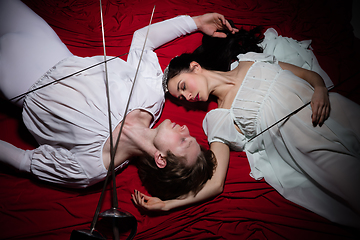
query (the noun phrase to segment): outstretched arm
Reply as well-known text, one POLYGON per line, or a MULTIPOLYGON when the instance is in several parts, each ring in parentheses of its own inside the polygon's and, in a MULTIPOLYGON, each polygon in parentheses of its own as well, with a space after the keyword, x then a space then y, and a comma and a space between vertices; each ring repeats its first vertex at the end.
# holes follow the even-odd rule
POLYGON ((225 180, 228 168, 229 162, 229 154, 230 150, 227 145, 219 142, 214 142, 210 144, 210 148, 214 153, 217 161, 217 165, 212 178, 208 180, 202 189, 195 195, 190 193, 183 198, 163 201, 158 198, 148 196, 135 190, 135 192, 132 196, 134 203, 138 206, 143 208, 147 210, 156 210, 167 211, 175 208, 192 204, 204 201, 216 196, 222 193, 225 180))
POLYGON ((221 37, 225 37, 225 34, 217 32, 219 30, 228 29, 232 32, 239 31, 236 29, 231 27, 229 23, 222 14, 215 13, 210 13, 194 17, 186 16, 180 16, 160 22, 151 25, 148 33, 148 26, 138 30, 134 33, 127 61, 130 65, 137 66, 146 37, 147 35, 147 39, 145 47, 145 51, 146 57, 143 57, 142 67, 147 67, 147 74, 157 76, 161 69, 157 56, 153 51, 153 50, 170 41, 184 35, 200 30, 209 35, 221 37))
MULTIPOLYGON (((216 37, 226 37, 225 33, 216 32, 219 30, 223 30, 227 29, 234 34, 238 29, 232 27, 222 14, 214 13, 208 13, 203 15, 192 17, 183 15, 160 22, 151 25, 149 30, 147 43, 145 48, 152 50, 176 38, 189 33, 199 30, 208 35, 216 37)), ((148 26, 135 31, 131 46, 130 51, 134 49, 142 49, 143 44, 146 37, 148 26)))
POLYGON ((285 70, 289 70, 299 77, 307 81, 314 89, 314 93, 311 100, 312 116, 312 121, 314 126, 318 125, 318 123, 320 127, 329 116, 330 112, 330 103, 328 95, 328 91, 321 76, 315 72, 301 68, 291 64, 280 62, 279 61, 279 65, 285 70))

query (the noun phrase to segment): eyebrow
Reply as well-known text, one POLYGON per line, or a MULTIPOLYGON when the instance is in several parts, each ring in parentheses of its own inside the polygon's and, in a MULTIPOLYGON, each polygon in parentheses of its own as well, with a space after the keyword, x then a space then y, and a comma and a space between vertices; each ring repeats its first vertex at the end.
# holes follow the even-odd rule
POLYGON ((177 85, 177 91, 180 91, 180 85, 179 87, 180 82, 180 80, 177 85))
POLYGON ((191 139, 188 144, 186 148, 189 148, 191 144, 194 139, 191 139))

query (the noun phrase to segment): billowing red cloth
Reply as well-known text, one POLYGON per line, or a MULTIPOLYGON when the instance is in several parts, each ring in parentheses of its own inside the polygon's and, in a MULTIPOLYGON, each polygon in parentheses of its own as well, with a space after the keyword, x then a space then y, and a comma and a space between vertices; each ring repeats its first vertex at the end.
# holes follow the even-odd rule
MULTIPOLYGON (((209 12, 218 12, 230 19, 239 27, 243 26, 247 28, 258 25, 275 28, 280 35, 292 37, 298 40, 313 39, 312 46, 321 66, 329 75, 335 84, 342 83, 335 90, 359 103, 359 75, 347 80, 351 76, 359 70, 359 40, 354 37, 350 23, 351 15, 351 1, 323 0, 236 0, 229 1, 212 0, 103 0, 107 55, 119 55, 128 52, 134 31, 148 24, 153 6, 157 5, 153 22, 159 21, 183 14, 194 16, 209 12)), ((164 213, 147 213, 139 211, 131 201, 131 194, 135 189, 146 192, 139 179, 136 167, 131 164, 116 177, 119 207, 135 216, 138 222, 138 232, 135 239, 355 239, 360 236, 353 230, 335 224, 285 199, 264 181, 256 181, 249 176, 250 168, 244 153, 232 152, 224 192, 219 196, 209 201, 189 207, 164 213)), ((0 169, 0 239, 69 239, 72 230, 89 229, 100 195, 102 184, 81 190, 66 189, 36 180, 32 176, 19 173, 1 164, 0 169)), ((49 23, 72 52, 79 56, 102 55, 102 47, 99 2, 94 0, 24 0, 25 3, 49 23)), ((21 119, 21 111, 2 100, 0 104, 0 138, 25 149, 35 148, 36 144, 24 126, 21 119)), ((217 106, 214 102, 198 105, 196 110, 183 108, 167 98, 161 120, 169 118, 180 124, 186 124, 199 143, 207 147, 207 141, 201 126, 205 112, 217 106)), ((194 50, 201 42, 201 32, 177 39, 156 50, 164 70, 172 57, 181 53, 194 50)), ((111 205, 110 191, 108 191, 101 210, 109 209, 111 205)), ((100 222, 97 227, 106 232, 106 225, 100 222)))

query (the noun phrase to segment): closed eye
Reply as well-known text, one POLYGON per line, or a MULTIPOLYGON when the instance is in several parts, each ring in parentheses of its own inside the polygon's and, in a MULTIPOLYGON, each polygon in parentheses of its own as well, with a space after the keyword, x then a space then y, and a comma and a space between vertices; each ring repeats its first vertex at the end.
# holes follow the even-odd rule
POLYGON ((182 83, 181 86, 181 90, 184 91, 186 90, 186 86, 185 83, 182 83))

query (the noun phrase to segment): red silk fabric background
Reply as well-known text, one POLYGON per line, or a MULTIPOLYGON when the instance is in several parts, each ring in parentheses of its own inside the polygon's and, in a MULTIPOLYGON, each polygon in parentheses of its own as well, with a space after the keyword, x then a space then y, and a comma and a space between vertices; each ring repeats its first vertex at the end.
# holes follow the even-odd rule
MULTIPOLYGON (((321 0, 234 0, 230 1, 212 0, 103 0, 106 43, 108 55, 116 56, 128 52, 134 31, 148 24, 153 6, 156 5, 153 23, 184 14, 194 16, 210 12, 218 12, 230 19, 239 27, 249 28, 258 25, 275 28, 279 34, 299 40, 312 39, 312 46, 321 66, 328 74, 335 84, 342 83, 334 90, 359 103, 359 75, 349 78, 359 70, 359 39, 355 38, 350 24, 351 14, 351 1, 321 0)), ((264 181, 256 181, 249 176, 250 169, 245 154, 241 152, 232 152, 224 193, 210 201, 164 213, 146 213, 138 210, 131 201, 131 194, 135 189, 146 192, 139 179, 136 167, 130 165, 116 176, 119 207, 135 216, 138 222, 138 232, 135 239, 355 239, 359 236, 351 229, 337 225, 285 199, 264 181)), ((72 230, 85 229, 89 228, 100 195, 102 184, 79 190, 67 189, 39 181, 28 175, 19 173, 4 165, 0 165, 0 239, 69 239, 72 230)), ((74 55, 90 56, 103 55, 99 7, 99 2, 94 0, 23 0, 26 4, 47 21, 74 55)), ((1 99, 0 104, 0 138, 25 149, 35 148, 36 144, 22 123, 20 110, 1 99)), ((217 106, 214 102, 200 104, 194 109, 184 108, 167 98, 161 120, 168 118, 180 124, 186 124, 199 143, 207 147, 207 141, 202 129, 202 120, 208 110, 217 106)), ((194 50, 201 42, 201 33, 195 33, 175 40, 155 50, 164 69, 171 58, 184 52, 194 50)), ((108 190, 101 210, 110 209, 111 196, 108 190)), ((99 224, 100 230, 106 231, 106 226, 99 224)))

